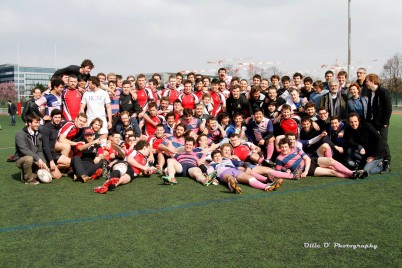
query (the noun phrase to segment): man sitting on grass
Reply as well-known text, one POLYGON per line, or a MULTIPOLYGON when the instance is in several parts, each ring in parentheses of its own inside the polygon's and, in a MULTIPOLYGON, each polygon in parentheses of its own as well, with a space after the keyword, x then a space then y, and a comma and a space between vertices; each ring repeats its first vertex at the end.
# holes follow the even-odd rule
POLYGON ((296 146, 295 149, 291 148, 289 140, 285 138, 279 142, 279 145, 281 152, 276 160, 276 168, 277 170, 294 174, 294 179, 299 179, 308 175, 311 176, 332 176, 344 178, 360 178, 362 179, 368 176, 368 172, 363 170, 351 171, 339 162, 331 158, 323 157, 315 157, 311 158, 296 146))
POLYGON ((255 177, 251 175, 251 170, 248 163, 230 159, 223 159, 222 154, 220 150, 214 150, 211 155, 213 161, 209 165, 208 171, 216 170, 219 180, 228 184, 229 189, 233 192, 240 194, 242 191, 238 185, 237 186, 237 181, 244 184, 247 184, 254 188, 263 190, 269 192, 273 191, 280 187, 283 181, 281 178, 271 183, 266 184, 266 180, 264 177, 264 182, 259 181, 255 177), (244 171, 239 170, 238 167, 242 167, 246 170, 244 171), (235 180, 232 179, 235 178, 235 180))
POLYGON ((213 172, 208 176, 204 176, 202 170, 198 167, 198 163, 202 162, 202 161, 205 156, 202 152, 197 152, 199 153, 193 151, 195 144, 194 138, 190 137, 185 139, 184 152, 182 153, 175 154, 173 158, 169 158, 167 161, 167 166, 166 170, 168 174, 162 178, 165 184, 177 184, 175 177, 176 173, 179 176, 187 176, 193 178, 197 181, 207 186, 213 182, 215 172, 213 172))
POLYGON ((25 184, 36 185, 40 183, 36 180, 37 176, 36 171, 39 169, 44 169, 48 170, 42 148, 42 135, 39 131, 40 119, 37 115, 32 114, 27 117, 27 125, 20 131, 16 133, 15 139, 16 149, 16 153, 19 158, 16 162, 17 167, 22 170, 21 179, 25 184))

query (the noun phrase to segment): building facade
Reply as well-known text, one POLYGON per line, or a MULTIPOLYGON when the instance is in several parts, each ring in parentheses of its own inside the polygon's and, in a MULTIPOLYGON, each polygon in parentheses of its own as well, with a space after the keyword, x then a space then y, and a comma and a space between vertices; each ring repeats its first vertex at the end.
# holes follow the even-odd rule
POLYGON ((39 67, 35 67, 19 66, 15 64, 2 64, 0 67, 0 83, 9 82, 11 81, 15 83, 17 94, 21 98, 19 99, 24 99, 31 95, 31 91, 36 84, 41 84, 47 86, 53 74, 56 70, 55 68, 39 67))

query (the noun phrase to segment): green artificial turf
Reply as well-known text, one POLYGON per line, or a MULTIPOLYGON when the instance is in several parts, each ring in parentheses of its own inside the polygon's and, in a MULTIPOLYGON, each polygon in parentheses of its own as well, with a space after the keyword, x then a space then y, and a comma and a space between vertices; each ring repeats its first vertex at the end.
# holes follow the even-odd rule
POLYGON ((233 195, 222 185, 205 187, 188 178, 178 178, 178 184, 174 186, 162 185, 160 178, 155 175, 149 178, 139 178, 130 183, 104 195, 93 193, 93 188, 102 184, 103 180, 94 181, 86 184, 75 182, 67 178, 35 186, 25 185, 19 181, 19 172, 14 163, 6 163, 6 158, 14 152, 14 133, 23 127, 20 118, 18 127, 9 127, 9 117, 0 116, 0 174, 1 182, 0 267, 271 267, 400 267, 402 233, 401 228, 402 209, 401 192, 401 147, 402 115, 393 115, 389 136, 389 142, 392 153, 392 173, 372 176, 364 180, 354 180, 334 178, 308 178, 297 181, 286 181, 278 191, 267 193, 242 185, 243 195, 233 195), (335 243, 342 245, 374 245, 377 249, 347 248, 334 247, 335 243))

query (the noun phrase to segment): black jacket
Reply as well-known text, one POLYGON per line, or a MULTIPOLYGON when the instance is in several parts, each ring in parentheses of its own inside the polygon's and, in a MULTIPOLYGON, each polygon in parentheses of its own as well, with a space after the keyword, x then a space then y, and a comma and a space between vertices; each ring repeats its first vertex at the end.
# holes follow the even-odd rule
POLYGON ((345 136, 346 134, 349 147, 353 149, 360 150, 364 148, 366 152, 366 157, 384 158, 385 154, 385 143, 380 135, 377 131, 370 123, 364 122, 360 122, 358 129, 353 129, 348 125, 345 131, 345 136))
POLYGON ((234 99, 232 95, 230 95, 228 99, 226 101, 226 106, 227 112, 231 118, 232 118, 235 113, 238 112, 242 114, 244 118, 251 116, 252 112, 249 103, 247 99, 244 95, 240 95, 240 99, 234 99))
POLYGON ((372 91, 368 91, 368 104, 367 121, 369 122, 378 130, 386 125, 390 125, 390 119, 392 111, 392 106, 390 96, 388 90, 384 89, 383 87, 379 86, 375 92, 374 99, 371 106, 371 103, 372 91), (373 116, 373 118, 371 121, 370 111, 370 105, 371 107, 371 112, 373 116))

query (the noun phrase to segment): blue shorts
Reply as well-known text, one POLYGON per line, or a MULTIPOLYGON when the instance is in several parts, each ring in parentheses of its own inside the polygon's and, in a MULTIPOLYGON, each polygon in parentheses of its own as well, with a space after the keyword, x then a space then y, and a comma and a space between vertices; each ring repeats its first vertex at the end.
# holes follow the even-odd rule
POLYGON ((192 164, 186 163, 180 163, 182 167, 182 172, 177 173, 177 175, 187 177, 189 177, 188 170, 191 168, 196 167, 198 167, 192 164))

